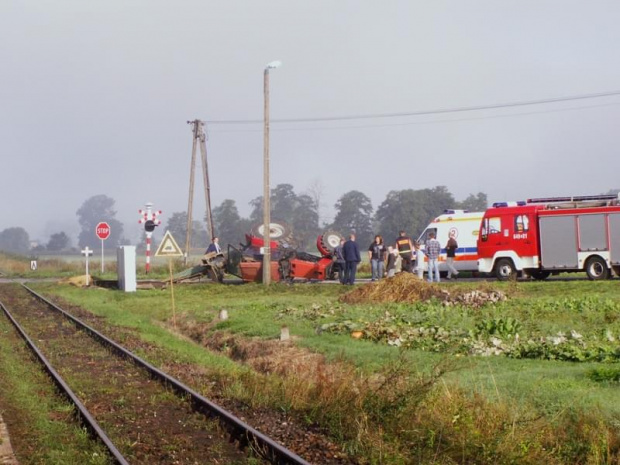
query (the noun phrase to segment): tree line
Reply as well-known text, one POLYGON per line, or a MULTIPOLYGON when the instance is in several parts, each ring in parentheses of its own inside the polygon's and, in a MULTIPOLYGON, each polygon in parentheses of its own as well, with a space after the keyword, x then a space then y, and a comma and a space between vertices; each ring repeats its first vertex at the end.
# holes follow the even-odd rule
MULTIPOLYGON (((334 205, 335 215, 332 221, 321 221, 321 194, 319 189, 312 193, 296 193, 292 184, 279 184, 271 190, 272 222, 287 223, 292 229, 296 247, 315 253, 314 242, 320 233, 330 229, 345 236, 354 231, 361 245, 370 244, 375 234, 381 234, 388 243, 397 237, 398 231, 404 230, 412 237, 417 237, 431 220, 447 209, 460 209, 472 211, 484 211, 487 207, 487 195, 483 193, 471 194, 462 201, 456 201, 453 195, 445 186, 423 189, 391 190, 375 210, 369 197, 362 192, 353 190, 342 195, 334 205)), ((78 239, 78 246, 95 248, 100 245, 94 233, 96 224, 101 221, 107 221, 111 227, 111 234, 105 245, 112 247, 131 244, 124 236, 123 224, 116 219, 115 200, 105 195, 96 195, 86 200, 76 213, 81 230, 78 239)), ((245 241, 245 235, 256 225, 263 222, 263 200, 260 196, 250 201, 251 211, 249 217, 243 218, 239 213, 235 200, 227 199, 213 209, 214 230, 224 248, 228 243, 237 246, 245 241)), ((27 232, 19 226, 0 230, 0 250, 18 253, 25 253, 49 251, 65 251, 71 249, 71 240, 65 232, 60 231, 51 235, 48 242, 33 249, 27 232)), ((179 244, 184 244, 187 225, 187 212, 173 212, 162 229, 170 231, 179 244)), ((191 247, 196 248, 206 248, 208 241, 206 218, 202 221, 193 221, 191 247)), ((618 194, 619 189, 611 189, 608 193, 618 194)))
MULTIPOLYGON (((428 223, 446 209, 461 209, 473 211, 484 211, 487 207, 487 196, 483 193, 472 194, 462 201, 457 201, 444 185, 429 189, 415 189, 397 190, 389 192, 386 198, 375 210, 369 197, 362 192, 355 190, 343 194, 334 205, 336 213, 332 222, 320 222, 320 203, 317 196, 313 197, 307 194, 296 194, 291 184, 279 184, 271 192, 272 222, 283 222, 291 225, 297 248, 315 252, 314 242, 319 234, 327 230, 331 230, 345 236, 354 231, 360 244, 370 244, 375 234, 381 234, 388 242, 396 238, 399 230, 404 230, 413 237, 417 237, 428 223)), ((241 218, 234 200, 228 199, 213 210, 213 219, 216 233, 220 238, 220 243, 237 245, 245 240, 245 234, 249 232, 253 224, 262 223, 262 197, 258 197, 249 202, 253 208, 248 218, 241 218)))

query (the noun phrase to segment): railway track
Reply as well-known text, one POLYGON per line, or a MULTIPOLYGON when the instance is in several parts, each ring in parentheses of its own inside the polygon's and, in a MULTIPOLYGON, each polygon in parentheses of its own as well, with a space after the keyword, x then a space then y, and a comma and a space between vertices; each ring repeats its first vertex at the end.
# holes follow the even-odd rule
POLYGON ((113 462, 118 464, 145 463, 255 463, 258 457, 267 463, 282 464, 308 464, 308 462, 177 380, 142 359, 22 284, 0 284, 0 305, 4 313, 51 376, 58 388, 75 406, 80 419, 87 429, 107 447, 113 462))

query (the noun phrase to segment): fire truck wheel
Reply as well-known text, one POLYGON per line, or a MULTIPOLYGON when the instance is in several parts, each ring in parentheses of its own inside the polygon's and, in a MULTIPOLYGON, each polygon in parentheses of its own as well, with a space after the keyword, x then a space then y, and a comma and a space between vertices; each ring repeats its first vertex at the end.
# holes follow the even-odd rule
POLYGON ((503 258, 498 260, 495 266, 494 273, 497 279, 501 281, 505 281, 516 277, 516 270, 514 265, 511 259, 507 258, 503 258))
POLYGON ((602 280, 607 279, 609 274, 609 270, 605 261, 601 257, 597 256, 592 256, 586 261, 586 265, 585 269, 588 277, 591 280, 602 280))
POLYGON ((531 272, 531 275, 534 280, 543 280, 547 279, 550 275, 551 274, 549 271, 543 270, 535 270, 531 272))

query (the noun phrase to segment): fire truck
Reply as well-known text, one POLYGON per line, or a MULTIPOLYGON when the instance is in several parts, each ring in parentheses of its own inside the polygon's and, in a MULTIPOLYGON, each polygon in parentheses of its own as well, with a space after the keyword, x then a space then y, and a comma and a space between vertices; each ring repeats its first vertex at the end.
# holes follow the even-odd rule
POLYGON ((496 203, 484 213, 477 242, 479 271, 492 274, 500 280, 506 280, 515 277, 519 274, 537 279, 545 279, 552 273, 585 271, 590 280, 608 279, 614 273, 620 276, 620 195, 600 195, 593 196, 559 197, 530 199, 526 201, 496 203))

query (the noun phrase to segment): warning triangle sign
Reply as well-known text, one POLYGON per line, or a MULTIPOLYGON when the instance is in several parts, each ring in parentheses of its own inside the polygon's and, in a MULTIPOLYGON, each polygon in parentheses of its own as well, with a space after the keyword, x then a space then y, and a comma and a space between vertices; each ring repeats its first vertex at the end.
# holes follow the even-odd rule
POLYGON ((156 257, 178 257, 183 256, 183 253, 178 245, 169 231, 166 232, 155 254, 156 257))

